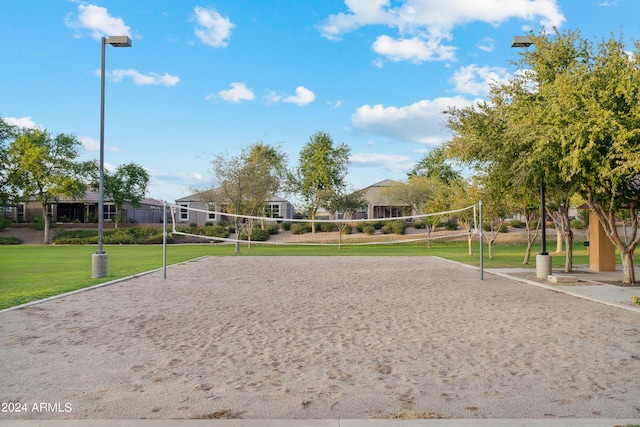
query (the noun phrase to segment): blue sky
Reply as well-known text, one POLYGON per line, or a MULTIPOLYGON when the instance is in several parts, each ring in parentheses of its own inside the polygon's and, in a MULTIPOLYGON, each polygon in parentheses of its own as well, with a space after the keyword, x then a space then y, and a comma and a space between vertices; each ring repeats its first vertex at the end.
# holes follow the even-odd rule
POLYGON ((109 168, 134 161, 151 172, 150 197, 171 201, 211 185, 210 158, 218 152, 233 155, 256 141, 278 145, 288 154, 290 166, 296 166, 300 150, 318 130, 331 134, 335 143, 346 143, 351 149, 349 183, 357 190, 386 178, 401 179, 425 153, 448 139, 441 112, 450 106, 465 106, 485 96, 490 82, 507 78, 516 71, 510 62, 518 58, 518 49, 509 48, 513 37, 544 27, 579 30, 584 38, 596 40, 622 35, 628 44, 640 39, 640 1, 636 0, 225 0, 99 0, 88 2, 69 0, 4 0, 0 21, 4 39, 0 69, 0 116, 10 123, 28 127, 40 126, 53 133, 70 133, 83 143, 82 160, 99 158, 100 36, 129 35, 134 43, 131 48, 106 47, 105 165, 109 168))

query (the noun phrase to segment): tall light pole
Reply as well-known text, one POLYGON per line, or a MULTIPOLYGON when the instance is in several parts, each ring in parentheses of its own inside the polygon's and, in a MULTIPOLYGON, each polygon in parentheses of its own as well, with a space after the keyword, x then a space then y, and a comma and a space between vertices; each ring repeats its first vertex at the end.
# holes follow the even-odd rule
MULTIPOLYGON (((552 273, 552 265, 551 258, 547 252, 546 229, 545 189, 544 176, 543 173, 540 178, 540 220, 542 224, 541 226, 542 250, 536 258, 536 262, 537 278, 545 278, 552 273)), ((531 46, 533 43, 532 39, 528 36, 515 36, 511 46, 513 48, 525 48, 531 46)))
POLYGON ((96 253, 92 257, 92 278, 99 278, 106 277, 108 269, 108 260, 107 255, 103 249, 104 219, 104 120, 105 98, 105 48, 107 44, 116 47, 132 47, 132 40, 127 36, 112 36, 108 38, 102 37, 101 40, 101 95, 100 118, 100 150, 99 173, 99 197, 98 220, 98 248, 96 253))

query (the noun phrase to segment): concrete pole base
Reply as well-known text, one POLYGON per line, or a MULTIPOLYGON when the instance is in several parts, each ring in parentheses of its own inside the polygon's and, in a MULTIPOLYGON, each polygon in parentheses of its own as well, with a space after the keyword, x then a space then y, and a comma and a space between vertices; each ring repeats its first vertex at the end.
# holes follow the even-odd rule
POLYGON ((552 257, 549 255, 538 254, 536 257, 536 272, 537 278, 541 279, 545 279, 552 274, 552 257))
POLYGON ((100 254, 96 253, 92 255, 92 278, 100 278, 107 277, 108 265, 108 257, 106 253, 100 254))

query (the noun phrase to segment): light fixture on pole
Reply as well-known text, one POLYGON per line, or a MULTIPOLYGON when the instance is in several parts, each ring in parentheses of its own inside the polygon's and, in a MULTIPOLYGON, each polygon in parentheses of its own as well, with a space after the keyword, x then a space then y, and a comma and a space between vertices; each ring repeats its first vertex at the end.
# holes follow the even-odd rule
MULTIPOLYGON (((552 265, 551 258, 547 251, 546 226, 545 192, 544 173, 540 176, 540 214, 541 228, 542 250, 536 258, 536 262, 537 278, 545 278, 552 273, 552 265)), ((528 36, 515 36, 511 46, 513 48, 524 48, 529 47, 534 44, 532 39, 528 36)))
POLYGON ((104 219, 104 126, 105 92, 105 48, 107 44, 116 47, 132 47, 131 39, 127 36, 112 36, 108 38, 102 37, 101 40, 101 94, 100 117, 100 150, 99 173, 99 195, 98 218, 98 248, 96 253, 92 257, 92 278, 98 278, 106 277, 108 269, 107 255, 103 249, 104 219))

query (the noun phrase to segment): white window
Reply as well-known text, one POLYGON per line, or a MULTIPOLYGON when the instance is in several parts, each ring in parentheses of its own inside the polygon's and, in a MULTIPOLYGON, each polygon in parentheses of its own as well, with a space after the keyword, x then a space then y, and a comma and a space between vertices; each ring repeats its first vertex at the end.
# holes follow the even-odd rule
POLYGON ((274 218, 275 217, 279 217, 280 215, 280 204, 276 203, 269 203, 267 207, 265 209, 265 216, 274 218))
POLYGON ((208 219, 214 221, 217 219, 216 216, 216 212, 215 214, 216 209, 215 205, 211 203, 209 203, 208 206, 209 213, 208 214, 208 219))
POLYGON ((104 204, 103 207, 103 218, 106 220, 113 220, 115 217, 116 210, 115 205, 111 204, 104 204))
POLYGON ((189 212, 187 208, 190 206, 187 204, 181 204, 180 215, 180 221, 189 221, 189 212))

